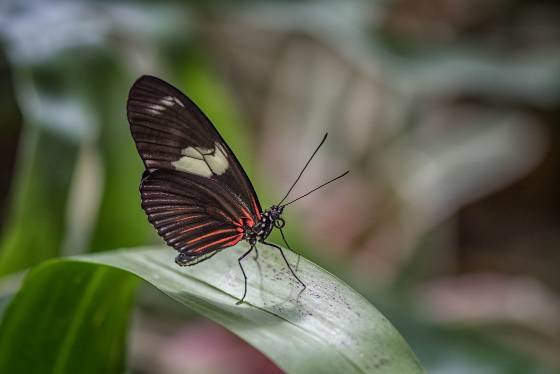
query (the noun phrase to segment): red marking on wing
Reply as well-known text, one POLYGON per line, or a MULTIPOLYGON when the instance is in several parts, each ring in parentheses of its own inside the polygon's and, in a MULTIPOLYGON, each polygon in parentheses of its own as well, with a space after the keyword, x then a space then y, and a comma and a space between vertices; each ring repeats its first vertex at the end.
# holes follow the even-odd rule
POLYGON ((240 219, 239 219, 236 221, 235 221, 224 213, 223 211, 221 211, 217 212, 229 222, 233 225, 241 227, 243 226, 243 221, 240 219))
POLYGON ((228 221, 232 221, 230 217, 223 212, 224 211, 219 210, 218 213, 224 218, 228 221))
POLYGON ((197 237, 186 242, 186 244, 191 244, 199 241, 208 237, 214 236, 225 232, 233 232, 231 231, 237 232, 237 230, 233 228, 228 228, 230 229, 224 229, 212 231, 208 233, 197 237))
POLYGON ((163 224, 174 223, 191 220, 195 218, 199 218, 204 217, 206 216, 199 214, 197 215, 186 215, 182 217, 173 216, 163 219, 157 221, 157 223, 163 225, 163 224))
POLYGON ((196 253, 200 252, 209 247, 217 244, 224 243, 222 247, 227 247, 235 245, 235 244, 241 240, 242 236, 242 234, 238 234, 238 235, 226 237, 216 241, 212 242, 200 247, 196 248, 192 253, 196 253))
POLYGON ((254 222, 253 218, 249 216, 245 216, 243 217, 238 219, 237 222, 234 223, 235 225, 242 228, 246 226, 251 227, 253 227, 255 223, 254 222))
POLYGON ((145 208, 148 209, 154 210, 155 209, 165 211, 171 210, 176 211, 193 211, 200 210, 200 208, 198 207, 181 206, 173 205, 158 205, 154 206, 149 206, 145 208))
POLYGON ((255 213, 256 211, 257 219, 260 220, 261 218, 261 213, 258 207, 255 197, 251 195, 251 199, 253 206, 255 213))
POLYGON ((189 232, 196 229, 210 225, 214 223, 215 222, 210 221, 208 222, 202 223, 202 224, 190 227, 187 228, 187 229, 180 231, 180 233, 184 233, 189 232))
POLYGON ((193 215, 186 215, 183 217, 178 218, 175 220, 180 221, 187 220, 196 218, 205 217, 205 215, 199 214, 195 214, 193 215))
POLYGON ((251 224, 248 225, 251 226, 255 223, 254 222, 253 219, 250 213, 245 207, 241 207, 242 211, 244 215, 248 220, 251 224))
POLYGON ((224 244, 224 247, 227 247, 232 246, 238 243, 242 238, 243 234, 239 234, 239 235, 234 236, 232 240, 231 241, 224 244))

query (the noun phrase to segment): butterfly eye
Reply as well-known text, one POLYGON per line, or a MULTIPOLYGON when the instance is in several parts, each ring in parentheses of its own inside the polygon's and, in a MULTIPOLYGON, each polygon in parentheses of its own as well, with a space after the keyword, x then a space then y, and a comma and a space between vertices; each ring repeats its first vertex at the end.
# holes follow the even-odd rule
POLYGON ((279 229, 283 228, 285 226, 285 222, 284 219, 280 218, 279 218, 274 221, 274 226, 279 229))

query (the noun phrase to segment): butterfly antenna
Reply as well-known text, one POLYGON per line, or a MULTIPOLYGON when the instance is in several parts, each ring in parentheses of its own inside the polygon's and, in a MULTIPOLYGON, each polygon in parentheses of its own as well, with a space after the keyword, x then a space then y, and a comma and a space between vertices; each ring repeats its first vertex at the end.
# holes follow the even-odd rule
POLYGON ((307 167, 310 163, 313 158, 325 141, 328 135, 326 132, 322 140, 306 163, 302 170, 300 172, 294 183, 292 185, 284 197, 277 205, 281 205, 284 200, 286 199, 297 183, 301 177, 307 167))
POLYGON ((289 202, 283 205, 284 206, 285 206, 289 205, 298 200, 308 195, 325 186, 341 178, 349 173, 350 171, 348 170, 342 174, 324 183, 308 192, 289 202))

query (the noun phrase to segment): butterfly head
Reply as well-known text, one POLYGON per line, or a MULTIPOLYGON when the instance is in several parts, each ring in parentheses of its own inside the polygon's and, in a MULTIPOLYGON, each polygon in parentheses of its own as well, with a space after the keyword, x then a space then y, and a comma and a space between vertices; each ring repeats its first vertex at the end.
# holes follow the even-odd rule
POLYGON ((284 207, 283 205, 274 205, 268 210, 269 216, 270 218, 273 223, 274 227, 279 228, 283 228, 285 224, 285 222, 281 217, 284 207))
POLYGON ((276 228, 280 229, 284 227, 285 221, 281 217, 284 207, 280 205, 274 205, 264 211, 259 221, 253 226, 245 229, 245 238, 252 245, 258 241, 264 241, 270 234, 273 229, 276 228))

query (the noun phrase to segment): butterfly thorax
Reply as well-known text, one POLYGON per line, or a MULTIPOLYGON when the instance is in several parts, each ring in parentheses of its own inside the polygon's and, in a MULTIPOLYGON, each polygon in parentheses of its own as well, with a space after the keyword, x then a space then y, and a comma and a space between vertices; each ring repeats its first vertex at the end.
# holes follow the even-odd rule
POLYGON ((244 239, 248 241, 250 245, 254 245, 257 242, 263 242, 270 234, 274 227, 279 228, 284 227, 285 222, 281 217, 284 207, 281 206, 274 205, 261 213, 261 218, 256 224, 251 227, 246 227, 244 233, 244 239))

